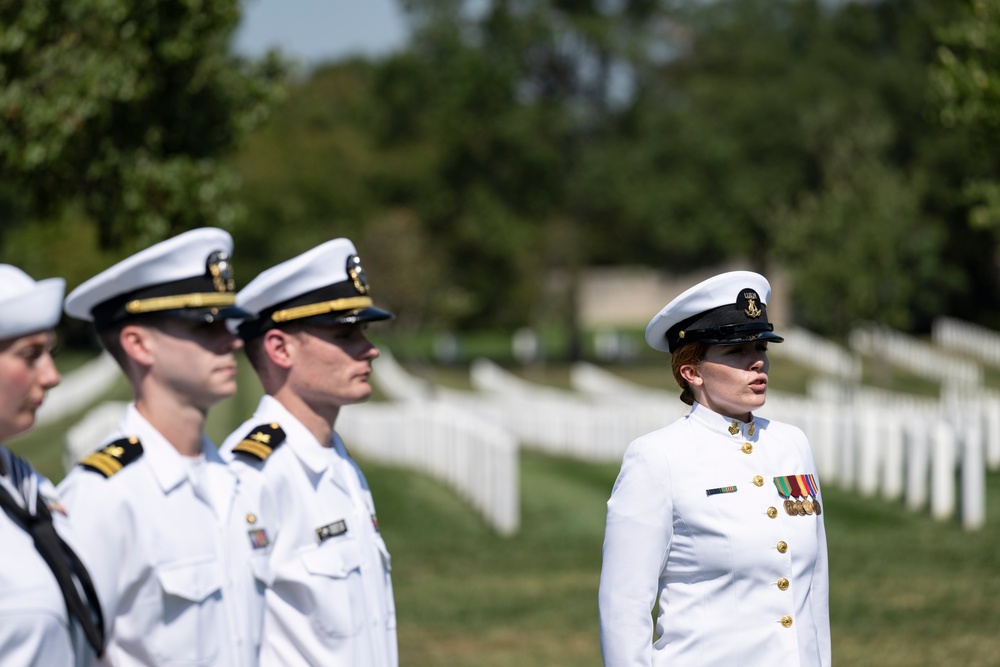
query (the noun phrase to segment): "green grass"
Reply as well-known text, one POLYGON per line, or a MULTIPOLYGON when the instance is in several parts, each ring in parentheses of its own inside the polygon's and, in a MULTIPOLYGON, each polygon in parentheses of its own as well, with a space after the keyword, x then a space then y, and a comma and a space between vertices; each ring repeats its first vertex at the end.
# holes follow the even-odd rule
POLYGON ((376 499, 382 530, 393 556, 393 576, 398 614, 401 663, 411 666, 541 667, 601 665, 596 632, 596 598, 605 503, 617 470, 612 466, 595 466, 524 453, 522 457, 522 530, 512 538, 500 538, 450 492, 417 473, 363 463, 376 499))
MULTIPOLYGON (((618 464, 587 464, 524 451, 521 456, 522 529, 514 537, 500 538, 451 490, 416 472, 361 461, 373 490, 383 532, 392 554, 402 663, 408 667, 596 667, 600 665, 596 602, 606 502, 618 470, 618 464)), ((855 493, 830 486, 823 488, 831 567, 831 604, 834 657, 836 665, 858 667, 986 666, 1000 663, 1000 476, 996 472, 988 477, 987 524, 980 532, 965 532, 953 522, 938 522, 895 503, 859 498, 855 493)), ((62 435, 72 420, 33 431, 11 444, 53 479, 60 479, 62 435)), ((207 429, 217 442, 251 413, 260 391, 249 368, 242 367, 240 395, 214 408, 207 429)), ((615 369, 637 382, 672 390, 668 366, 615 369)), ((467 386, 466 369, 424 368, 431 379, 467 386)), ((566 381, 565 369, 553 368, 550 376, 528 370, 522 375, 561 387, 566 381)), ((797 372, 782 360, 771 367, 776 388, 788 391, 779 379, 797 372)), ((120 385, 114 398, 127 397, 127 388, 120 385)))

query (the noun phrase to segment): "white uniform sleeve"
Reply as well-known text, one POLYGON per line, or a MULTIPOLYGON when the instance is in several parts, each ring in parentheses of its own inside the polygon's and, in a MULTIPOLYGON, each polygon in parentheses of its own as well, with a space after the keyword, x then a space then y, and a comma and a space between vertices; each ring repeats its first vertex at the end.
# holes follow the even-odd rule
POLYGON ((652 659, 652 641, 653 627, 651 613, 658 591, 659 578, 664 567, 672 536, 672 520, 673 508, 669 471, 662 456, 655 448, 655 441, 637 440, 629 446, 609 501, 599 593, 600 635, 605 667, 650 667, 652 659))
MULTIPOLYGON (((813 573, 813 584, 809 598, 818 631, 818 650, 822 667, 830 667, 832 660, 829 602, 829 587, 828 554, 824 515, 816 517, 817 542, 816 561, 813 573)), ((809 469, 816 470, 815 462, 808 442, 803 434, 809 457, 809 469)), ((818 499, 824 508, 821 491, 818 499)))

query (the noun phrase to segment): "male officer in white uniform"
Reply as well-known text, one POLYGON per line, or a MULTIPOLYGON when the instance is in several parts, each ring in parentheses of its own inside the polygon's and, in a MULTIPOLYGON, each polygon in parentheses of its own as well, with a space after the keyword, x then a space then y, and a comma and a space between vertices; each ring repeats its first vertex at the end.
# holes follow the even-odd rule
MULTIPOLYGON (((30 465, 0 444, 0 643, 0 663, 6 667, 68 667, 85 664, 92 650, 84 644, 81 628, 97 652, 103 647, 99 604, 90 577, 71 545, 72 540, 62 504, 51 482, 33 470, 30 465)), ((0 264, 0 441, 24 433, 35 424, 35 416, 47 391, 61 380, 50 351, 54 344, 53 328, 59 323, 64 287, 63 278, 52 278, 36 282, 18 268, 0 264)))
POLYGON ((119 427, 102 448, 82 460, 59 487, 80 546, 92 572, 105 613, 109 636, 104 665, 253 667, 257 662, 263 611, 263 588, 268 582, 266 558, 276 525, 267 522, 267 502, 259 485, 241 478, 223 461, 202 430, 209 407, 236 392, 236 351, 242 343, 226 328, 226 319, 243 314, 233 307, 235 296, 230 260, 233 239, 223 230, 205 227, 176 236, 129 257, 77 287, 65 300, 67 314, 93 323, 103 345, 121 365, 135 394, 119 427))
POLYGON ((241 323, 239 331, 266 393, 252 418, 238 428, 222 445, 223 456, 235 456, 234 466, 250 466, 260 471, 276 500, 281 533, 273 544, 271 563, 274 582, 267 592, 261 661, 263 665, 347 667, 394 667, 398 664, 395 613, 387 548, 379 532, 372 495, 362 472, 348 454, 333 428, 341 407, 366 400, 372 392, 368 380, 377 351, 364 334, 367 322, 392 318, 392 314, 374 307, 365 274, 352 242, 337 238, 264 272, 237 294, 237 306, 255 316, 241 323))

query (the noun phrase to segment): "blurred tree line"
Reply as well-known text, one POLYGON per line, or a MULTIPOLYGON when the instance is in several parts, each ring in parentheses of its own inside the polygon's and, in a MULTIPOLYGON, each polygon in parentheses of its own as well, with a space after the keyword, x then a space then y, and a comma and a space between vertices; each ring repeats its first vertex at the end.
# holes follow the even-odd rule
POLYGON ((16 262, 37 275, 65 275, 72 284, 149 241, 208 223, 233 232, 240 280, 331 237, 348 235, 358 246, 379 300, 397 311, 402 330, 572 325, 580 272, 593 265, 644 265, 674 273, 737 259, 765 272, 780 270, 791 278, 796 321, 827 335, 841 336, 858 320, 869 319, 912 331, 926 330, 934 315, 946 314, 1000 327, 997 251, 1000 226, 1000 164, 996 147, 1000 110, 1000 0, 891 0, 856 2, 805 0, 403 0, 413 31, 407 48, 378 60, 353 59, 298 73, 274 55, 258 62, 239 61, 226 50, 240 13, 237 0, 34 0, 0 0, 0 260, 16 262))

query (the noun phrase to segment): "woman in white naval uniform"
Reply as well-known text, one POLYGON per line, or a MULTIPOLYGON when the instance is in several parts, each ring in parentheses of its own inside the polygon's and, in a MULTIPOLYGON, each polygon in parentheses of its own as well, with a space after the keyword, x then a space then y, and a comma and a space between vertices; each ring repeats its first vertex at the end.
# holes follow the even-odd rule
POLYGON ((697 666, 822 667, 830 664, 827 555, 821 500, 814 461, 807 439, 799 428, 753 416, 765 401, 768 365, 767 343, 782 341, 766 318, 770 287, 763 275, 739 270, 719 275, 687 290, 662 309, 647 326, 646 341, 655 349, 671 353, 674 376, 683 391, 680 399, 693 406, 688 415, 629 444, 609 502, 599 596, 602 653, 606 667, 697 666))
MULTIPOLYGON (((9 667, 67 667, 82 664, 90 652, 80 631, 80 622, 70 608, 87 615, 91 633, 101 623, 92 615, 97 606, 96 596, 91 600, 93 608, 87 609, 86 597, 77 592, 75 601, 65 598, 60 586, 86 582, 90 593, 94 593, 89 577, 67 543, 72 541, 61 503, 52 484, 0 444, 0 638, 0 664, 9 667), (42 552, 50 557, 61 572, 57 574, 42 552)), ((35 417, 47 391, 61 380, 51 355, 54 339, 53 329, 60 317, 64 280, 58 277, 36 282, 14 266, 0 264, 0 442, 23 433, 35 424, 35 417)), ((95 634, 94 641, 99 648, 102 640, 95 634)))

